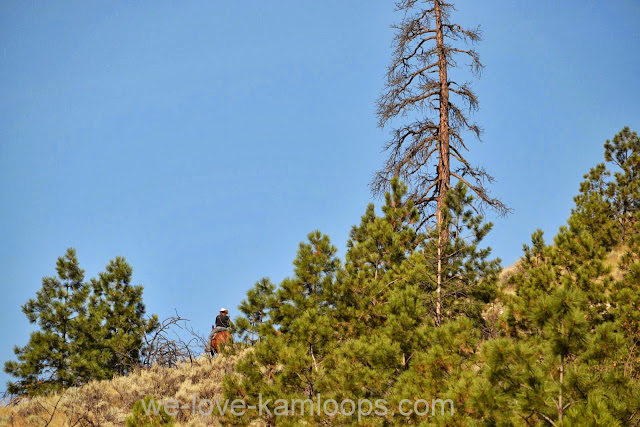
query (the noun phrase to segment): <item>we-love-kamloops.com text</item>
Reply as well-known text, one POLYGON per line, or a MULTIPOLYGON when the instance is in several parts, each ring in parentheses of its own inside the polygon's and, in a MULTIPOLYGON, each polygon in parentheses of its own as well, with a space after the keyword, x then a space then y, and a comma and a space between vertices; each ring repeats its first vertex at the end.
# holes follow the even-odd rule
POLYGON ((257 416, 315 416, 322 415, 333 417, 338 415, 347 416, 357 416, 358 421, 365 417, 374 416, 385 417, 389 415, 399 415, 405 417, 415 415, 420 417, 454 415, 455 411, 453 401, 449 399, 416 399, 412 400, 406 399, 400 401, 394 411, 390 413, 388 401, 381 399, 372 400, 366 399, 353 400, 349 399, 338 401, 334 399, 322 399, 321 394, 317 394, 313 399, 263 399, 262 394, 258 395, 258 405, 249 405, 241 399, 218 401, 220 400, 201 399, 194 393, 190 402, 180 402, 175 399, 150 399, 147 403, 142 399, 143 410, 146 415, 158 415, 162 409, 168 415, 175 416, 181 410, 205 416, 224 416, 228 414, 240 417, 245 415, 250 411, 257 411, 257 416))

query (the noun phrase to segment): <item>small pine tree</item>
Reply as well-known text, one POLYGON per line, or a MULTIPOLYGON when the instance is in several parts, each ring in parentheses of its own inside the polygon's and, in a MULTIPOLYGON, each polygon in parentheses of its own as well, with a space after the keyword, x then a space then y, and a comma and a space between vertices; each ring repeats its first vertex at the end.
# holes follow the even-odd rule
POLYGON ((336 283, 336 290, 338 297, 338 309, 336 313, 337 326, 340 330, 340 338, 345 339, 357 336, 381 325, 385 318, 382 311, 390 289, 404 286, 408 276, 400 271, 399 267, 416 249, 424 237, 416 231, 419 215, 412 201, 406 199, 407 187, 396 178, 391 182, 391 191, 385 194, 385 204, 382 208, 383 217, 376 216, 374 205, 369 205, 358 226, 353 226, 347 243, 346 264, 336 283))
MULTIPOLYGON (((270 409, 274 409, 273 402, 279 399, 306 399, 315 397, 320 379, 324 376, 324 360, 334 347, 335 335, 331 320, 336 308, 335 279, 341 265, 336 256, 337 249, 331 243, 329 238, 318 231, 308 234, 308 242, 300 244, 294 263, 294 276, 283 280, 276 292, 269 313, 269 319, 262 329, 265 334, 264 338, 249 355, 238 363, 235 369, 239 376, 225 377, 225 395, 229 398, 242 398, 250 405, 257 405, 259 395, 264 401, 271 399, 270 409)), ((231 417, 225 421, 230 425, 246 425, 252 414, 247 413, 245 417, 231 417)), ((296 426, 299 418, 291 417, 284 421, 296 426)))
POLYGON ((582 224, 591 234, 595 236, 602 245, 608 248, 614 247, 620 237, 620 228, 618 224, 615 220, 615 210, 611 200, 615 190, 610 181, 609 182, 610 172, 606 168, 605 164, 600 164, 590 170, 588 174, 584 175, 585 180, 580 185, 580 194, 574 198, 576 206, 572 211, 572 214, 577 217, 582 224))
POLYGON ((618 170, 614 172, 615 184, 615 196, 613 202, 617 220, 621 230, 621 241, 625 241, 632 229, 636 213, 640 210, 640 138, 636 132, 632 132, 628 127, 624 127, 611 141, 607 140, 604 146, 605 150, 605 160, 618 167, 618 170))
POLYGON ((131 414, 125 420, 127 427, 163 427, 161 426, 172 427, 174 424, 174 420, 172 416, 167 413, 165 407, 160 402, 156 402, 152 396, 146 396, 144 399, 136 401, 133 406, 131 414))
POLYGON ((94 338, 98 347, 102 349, 102 355, 106 355, 105 366, 109 376, 118 375, 126 375, 134 367, 138 365, 141 355, 144 350, 144 336, 156 330, 159 326, 157 316, 153 315, 150 319, 145 319, 145 306, 142 300, 143 287, 139 285, 135 286, 131 285, 133 269, 127 262, 124 257, 117 257, 106 266, 105 272, 100 273, 98 280, 92 281, 93 291, 91 298, 90 321, 99 331, 98 335, 94 338))
MULTIPOLYGON (((346 399, 368 399, 372 401, 386 397, 390 387, 399 373, 406 367, 412 354, 425 344, 421 326, 425 317, 424 302, 420 297, 420 290, 413 282, 412 257, 424 236, 416 231, 420 217, 412 201, 406 198, 407 186, 395 178, 391 184, 391 191, 385 194, 385 204, 382 208, 383 216, 376 216, 373 204, 368 205, 359 225, 352 228, 347 246, 346 265, 338 276, 337 288, 338 304, 335 316, 338 335, 335 349, 324 361, 324 374, 319 387, 324 398, 339 401, 346 399)), ((338 417, 329 422, 339 424, 352 422, 356 418, 338 417)))
POLYGON ((640 209, 640 137, 626 126, 611 140, 607 140, 604 145, 604 155, 606 163, 610 165, 610 170, 605 163, 599 164, 583 177, 587 180, 581 183, 579 195, 575 197, 576 206, 572 212, 578 219, 583 226, 597 238, 601 245, 609 249, 621 242, 625 242, 632 230, 635 222, 636 214, 640 209))
POLYGON ((239 310, 243 313, 244 317, 237 317, 234 321, 235 331, 240 337, 240 339, 252 345, 261 341, 264 336, 263 327, 269 318, 269 311, 274 303, 275 286, 269 279, 265 277, 256 282, 253 288, 248 290, 246 299, 243 300, 239 306, 239 310))
POLYGON ((64 256, 58 258, 56 265, 57 277, 43 277, 42 289, 38 291, 35 299, 30 299, 22 308, 30 323, 38 325, 40 329, 32 333, 26 346, 13 348, 18 360, 6 362, 3 370, 20 380, 8 383, 8 393, 22 395, 27 394, 31 395, 44 394, 57 391, 67 387, 81 384, 90 377, 91 372, 86 372, 82 369, 84 344, 79 338, 83 336, 86 323, 86 310, 85 305, 88 295, 88 288, 84 282, 84 271, 80 269, 75 249, 69 247, 64 256))
MULTIPOLYGON (((322 381, 323 396, 339 401, 345 399, 384 399, 396 408, 401 400, 427 396, 436 396, 454 400, 456 406, 464 406, 465 396, 475 377, 472 370, 476 363, 476 350, 481 336, 482 310, 495 294, 495 283, 499 269, 498 260, 488 261, 490 250, 479 250, 479 244, 490 228, 490 224, 484 224, 481 217, 472 214, 465 188, 461 184, 449 193, 449 210, 444 216, 452 231, 451 244, 444 253, 448 258, 448 264, 443 270, 445 296, 442 300, 446 314, 440 327, 435 327, 435 267, 425 262, 437 245, 434 238, 424 241, 425 237, 414 230, 417 217, 411 201, 402 200, 407 187, 399 183, 392 193, 387 194, 384 218, 376 218, 372 207, 368 208, 359 227, 354 227, 343 275, 338 282, 340 301, 336 317, 345 323, 335 351, 325 361, 325 376, 322 381), (387 259, 393 252, 399 255, 387 259)), ((399 421, 389 416, 377 420, 381 424, 399 421)), ((354 421, 349 417, 330 420, 339 424, 354 421)), ((403 421, 426 421, 421 417, 413 416, 403 421)))

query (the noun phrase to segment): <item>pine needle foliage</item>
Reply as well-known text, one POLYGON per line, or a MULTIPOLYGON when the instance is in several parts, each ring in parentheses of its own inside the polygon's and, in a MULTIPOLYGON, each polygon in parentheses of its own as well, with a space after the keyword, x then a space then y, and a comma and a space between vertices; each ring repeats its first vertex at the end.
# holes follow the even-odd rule
POLYGON ((84 271, 80 268, 75 249, 71 248, 56 263, 56 276, 42 278, 42 288, 22 308, 29 321, 39 328, 31 334, 28 344, 23 347, 15 346, 14 351, 18 360, 5 362, 4 370, 18 380, 7 383, 9 394, 34 396, 55 393, 73 386, 79 386, 93 380, 107 379, 117 375, 126 375, 137 366, 145 349, 143 342, 144 335, 153 332, 158 326, 157 316, 146 317, 142 297, 143 287, 131 285, 132 268, 123 257, 117 257, 106 266, 105 272, 87 282, 84 279, 84 271))
POLYGON ((76 251, 71 248, 56 261, 56 276, 42 278, 42 288, 37 292, 36 296, 21 307, 30 323, 37 325, 39 329, 33 332, 27 345, 23 347, 13 347, 18 360, 5 363, 5 371, 19 380, 8 383, 8 392, 14 394, 44 394, 54 392, 83 382, 90 373, 86 372, 82 355, 86 345, 82 340, 87 317, 86 302, 90 289, 84 281, 84 270, 80 269, 76 251))

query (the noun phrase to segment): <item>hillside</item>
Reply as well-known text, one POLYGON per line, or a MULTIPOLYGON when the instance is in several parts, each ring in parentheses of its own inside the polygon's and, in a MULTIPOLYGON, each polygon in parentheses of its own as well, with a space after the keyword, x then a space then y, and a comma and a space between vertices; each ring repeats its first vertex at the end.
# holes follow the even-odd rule
MULTIPOLYGON (((214 358, 203 356, 191 363, 183 362, 177 368, 159 367, 138 370, 128 376, 118 377, 108 381, 96 381, 79 388, 71 388, 62 393, 46 397, 38 397, 26 399, 14 406, 0 408, 0 425, 20 427, 27 426, 122 426, 136 401, 148 396, 163 400, 176 399, 182 406, 192 402, 195 394, 197 402, 222 400, 222 379, 226 373, 231 372, 235 363, 244 353, 214 358)), ((215 417, 203 415, 186 408, 177 410, 176 425, 183 426, 210 426, 220 425, 215 417)))
MULTIPOLYGON (((207 414, 209 409, 208 402, 223 402, 223 377, 233 372, 238 362, 251 363, 253 350, 241 350, 215 359, 205 355, 191 362, 183 362, 174 368, 157 366, 146 369, 139 369, 127 376, 122 376, 106 381, 93 381, 80 388, 71 388, 62 393, 44 397, 25 398, 15 405, 0 408, 0 426, 123 426, 135 403, 150 395, 156 400, 165 402, 169 399, 175 399, 181 407, 175 410, 174 426, 214 426, 228 424, 215 415, 207 414), (204 402, 203 410, 197 409, 204 402)), ((500 336, 500 319, 504 319, 507 301, 517 295, 513 282, 519 278, 528 267, 524 258, 499 272, 498 287, 502 290, 494 302, 486 307, 485 318, 489 336, 500 336)), ((611 270, 611 276, 620 281, 625 274, 619 267, 623 254, 629 253, 629 246, 619 245, 610 250, 603 258, 603 265, 611 270)), ((477 343, 473 353, 479 354, 481 343, 477 343)), ((218 403, 219 409, 224 403, 218 403)))

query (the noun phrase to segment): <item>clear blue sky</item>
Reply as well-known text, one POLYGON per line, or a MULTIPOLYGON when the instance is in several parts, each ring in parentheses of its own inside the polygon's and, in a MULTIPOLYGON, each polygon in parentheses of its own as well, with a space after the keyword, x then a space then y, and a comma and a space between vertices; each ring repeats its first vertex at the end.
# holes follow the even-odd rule
MULTIPOLYGON (((134 283, 144 285, 147 311, 168 317, 176 308, 199 332, 206 333, 219 306, 226 306, 234 317, 246 290, 263 275, 278 281, 290 274, 298 243, 314 228, 329 234, 343 254, 350 226, 357 223, 371 197, 366 183, 384 159, 381 149, 389 134, 376 127, 375 102, 383 88, 392 35, 393 2, 364 0, 276 1, 213 1, 65 2, 5 1, 0 3, 0 285, 2 290, 0 362, 13 358, 12 345, 25 345, 31 327, 19 308, 41 288, 41 277, 53 275, 56 258, 73 245, 88 278, 96 275, 116 255, 124 255, 134 267, 134 283)), ((550 237, 567 218, 582 175, 602 159, 602 143, 627 124, 640 132, 640 4, 635 0, 494 1, 456 0, 458 23, 483 26, 484 40, 477 48, 487 69, 474 85, 482 108, 474 117, 485 129, 482 143, 470 141, 470 159, 486 167, 497 179, 491 190, 515 210, 507 219, 497 218, 488 242, 505 265, 515 262, 533 230, 541 227, 550 237)))

